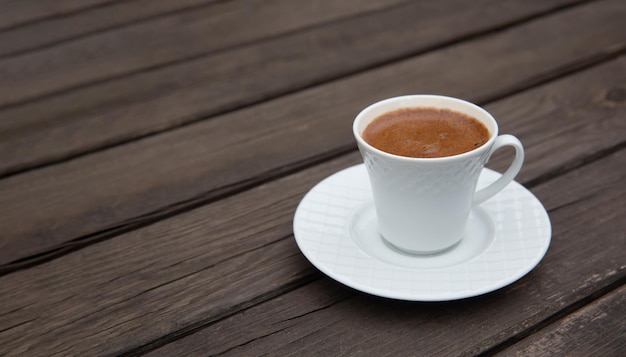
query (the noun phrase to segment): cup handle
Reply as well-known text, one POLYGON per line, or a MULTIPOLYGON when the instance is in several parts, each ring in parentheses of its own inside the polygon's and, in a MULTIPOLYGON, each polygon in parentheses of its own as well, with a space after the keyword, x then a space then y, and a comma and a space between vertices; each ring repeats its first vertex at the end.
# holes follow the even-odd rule
POLYGON ((522 166, 524 159, 524 150, 522 144, 515 136, 506 134, 497 137, 494 144, 489 153, 488 160, 495 151, 504 146, 512 146, 515 150, 515 156, 510 166, 500 178, 488 186, 476 192, 474 196, 473 205, 476 206, 486 201, 500 191, 513 180, 513 179, 519 172, 522 166))

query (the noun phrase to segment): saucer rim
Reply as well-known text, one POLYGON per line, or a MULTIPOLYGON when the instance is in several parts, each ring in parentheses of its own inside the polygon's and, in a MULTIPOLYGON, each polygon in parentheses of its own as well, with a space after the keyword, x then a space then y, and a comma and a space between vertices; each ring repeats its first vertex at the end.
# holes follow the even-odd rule
MULTIPOLYGON (((487 284, 480 289, 462 290, 455 293, 404 293, 396 292, 392 289, 384 289, 372 286, 355 281, 348 276, 337 274, 324 264, 320 263, 316 257, 312 256, 313 252, 308 250, 298 233, 298 219, 301 206, 307 200, 317 187, 322 185, 332 177, 340 175, 346 171, 364 167, 363 162, 337 171, 321 180, 308 191, 298 204, 293 219, 293 232, 298 248, 311 264, 327 276, 349 287, 365 293, 380 297, 406 301, 425 302, 438 302, 459 300, 479 296, 499 290, 519 280, 533 270, 545 256, 550 245, 552 236, 552 228, 549 216, 541 201, 530 191, 516 181, 512 181, 507 187, 514 185, 533 200, 536 205, 541 208, 542 218, 545 222, 547 231, 540 251, 535 255, 533 259, 528 261, 524 269, 520 269, 516 274, 511 274, 507 278, 501 279, 494 283, 487 284)), ((424 272, 443 271, 453 266, 441 267, 421 268, 393 265, 370 255, 364 254, 375 262, 388 265, 393 268, 424 272)), ((452 266, 466 265, 482 256, 490 247, 468 260, 452 266)), ((482 168, 496 179, 502 174, 488 168, 482 168)), ((494 221, 498 219, 485 210, 494 221)), ((495 199, 500 195, 501 191, 489 200, 495 199)), ((498 240, 496 236, 490 244, 494 244, 498 240)), ((353 242, 355 248, 361 250, 358 246, 353 242)))

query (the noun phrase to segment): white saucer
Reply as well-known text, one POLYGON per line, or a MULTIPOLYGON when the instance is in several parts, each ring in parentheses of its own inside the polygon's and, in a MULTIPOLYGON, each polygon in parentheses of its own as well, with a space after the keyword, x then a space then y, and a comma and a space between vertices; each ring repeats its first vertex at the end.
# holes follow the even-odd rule
MULTIPOLYGON (((472 297, 493 291, 515 282, 534 268, 544 256, 550 243, 551 233, 551 224, 546 210, 532 193, 516 182, 512 182, 502 191, 472 212, 465 237, 454 247, 442 253, 431 255, 412 255, 404 253, 387 244, 378 233, 376 218, 369 181, 365 167, 361 164, 338 172, 322 181, 307 193, 297 208, 294 219, 294 233, 298 246, 309 261, 325 274, 346 285, 361 291, 383 297, 413 301, 444 301, 472 297)), ((479 188, 483 187, 497 179, 501 174, 484 168, 479 180, 479 188)))

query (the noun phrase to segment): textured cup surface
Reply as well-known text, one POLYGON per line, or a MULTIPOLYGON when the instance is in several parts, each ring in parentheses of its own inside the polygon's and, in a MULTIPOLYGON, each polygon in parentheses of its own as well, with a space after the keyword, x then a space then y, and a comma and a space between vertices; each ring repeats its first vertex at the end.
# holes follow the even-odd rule
MULTIPOLYGON (((371 105, 358 114, 354 122, 353 131, 370 178, 379 227, 379 231, 385 240, 397 248, 411 253, 428 254, 445 250, 459 242, 462 238, 472 206, 480 202, 475 203, 474 196, 479 175, 492 152, 498 135, 498 128, 495 119, 485 110, 471 103, 455 98, 431 95, 414 95, 387 99, 371 105), (377 149, 364 141, 361 134, 370 122, 385 113, 402 108, 431 107, 448 109, 464 113, 481 121, 489 131, 490 136, 488 142, 475 149, 458 155, 435 158, 413 158, 390 154, 377 149)), ((503 188, 518 173, 523 157, 523 150, 517 138, 497 146, 510 145, 516 148, 516 157, 504 180, 497 181, 497 187, 481 191, 483 201, 503 188)))

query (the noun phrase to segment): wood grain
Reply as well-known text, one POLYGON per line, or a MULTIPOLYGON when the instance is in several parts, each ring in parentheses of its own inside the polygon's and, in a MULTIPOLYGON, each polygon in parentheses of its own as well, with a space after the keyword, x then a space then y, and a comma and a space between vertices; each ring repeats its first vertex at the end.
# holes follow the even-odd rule
POLYGON ((295 206, 304 192, 327 174, 359 161, 356 153, 222 200, 216 205, 211 205, 177 216, 174 222, 164 221, 95 245, 46 264, 0 278, 0 354, 10 354, 28 351, 34 354, 50 354, 67 348, 67 354, 116 354, 156 338, 165 331, 173 332, 172 327, 185 328, 205 319, 214 321, 237 310, 287 290, 296 282, 305 281, 317 273, 305 263, 291 236, 291 220, 295 206), (148 328, 135 323, 155 314, 165 314, 160 317, 165 324, 148 328), (39 332, 30 330, 28 340, 11 341, 15 336, 37 326, 46 327, 39 332), (74 335, 74 342, 58 340, 67 334, 74 335), (75 328, 92 326, 75 335, 75 328), (107 340, 99 340, 105 333, 107 340), (48 310, 43 315, 39 309, 48 310))
MULTIPOLYGON (((206 328, 154 351, 153 355, 198 355, 242 356, 268 354, 277 355, 371 355, 392 356, 405 354, 409 351, 419 351, 419 355, 476 355, 486 352, 519 334, 524 334, 553 315, 602 289, 626 278, 626 267, 622 264, 623 253, 618 249, 606 249, 624 244, 624 231, 626 224, 621 216, 626 196, 620 182, 626 178, 626 169, 613 170, 626 158, 626 150, 535 188, 534 192, 548 208, 553 225, 553 241, 546 257, 534 271, 511 286, 478 298, 438 304, 426 303, 408 303, 378 298, 355 292, 326 278, 210 325, 206 328), (602 220, 588 219, 588 209, 601 210, 602 220), (334 300, 327 295, 337 296, 334 300), (591 185, 591 191, 585 191, 591 185)), ((616 338, 616 334, 607 334, 606 339, 616 338)))
POLYGON ((90 8, 96 7, 115 2, 120 0, 21 0, 17 1, 9 0, 0 0, 0 30, 20 26, 47 19, 66 15, 90 8))
POLYGON ((626 267, 620 267, 621 251, 603 248, 617 245, 623 239, 610 232, 626 229, 620 213, 625 198, 621 183, 626 177, 626 170, 613 169, 626 157, 625 150, 540 186, 534 191, 548 207, 554 226, 553 244, 543 263, 530 275, 515 285, 484 297, 448 304, 409 304, 357 294, 346 300, 346 292, 341 290, 336 301, 316 306, 311 313, 285 316, 277 311, 291 312, 300 302, 287 295, 241 313, 252 322, 234 325, 229 331, 227 317, 241 309, 286 292, 293 286, 310 280, 316 273, 300 254, 289 234, 293 209, 311 181, 355 160, 352 156, 305 171, 200 209, 82 250, 46 264, 0 278, 1 300, 0 351, 11 354, 23 351, 46 354, 62 350, 69 354, 115 354, 132 351, 144 344, 155 343, 165 334, 179 335, 209 324, 208 330, 195 337, 205 343, 181 341, 182 349, 173 354, 188 354, 184 346, 201 345, 203 354, 216 354, 227 350, 235 356, 270 352, 281 354, 331 351, 349 354, 362 350, 391 354, 419 348, 430 354, 470 350, 477 353, 490 348, 544 320, 564 307, 586 297, 626 276, 626 267), (256 326, 265 336, 248 335, 240 326, 256 326), (586 219, 588 209, 598 210, 604 220, 586 219), (273 318, 263 320, 256 314, 260 311, 270 311, 273 318), (244 336, 249 339, 240 347, 238 341, 244 336), (594 185, 590 191, 583 191, 592 181, 594 185), (240 332, 236 339, 226 338, 240 332))
MULTIPOLYGON (((252 1, 158 0, 53 0, 0 0, 0 21, 10 14, 9 24, 0 22, 0 50, 22 36, 25 46, 3 57, 26 75, 14 87, 0 69, 0 195, 0 356, 31 355, 113 356, 160 355, 460 355, 585 354, 620 355, 624 344, 626 210, 626 43, 621 31, 626 10, 617 0, 477 1, 469 7, 456 0, 444 3, 364 0, 295 2, 284 0, 252 1), (517 180, 531 189, 549 211, 553 236, 548 254, 534 270, 510 286, 479 297, 446 303, 408 303, 374 297, 346 287, 319 273, 298 250, 292 234, 294 209, 308 190, 326 176, 361 161, 350 133, 351 120, 361 108, 382 97, 419 92, 450 94, 484 104, 500 121, 500 132, 519 136, 527 149, 527 162, 517 180), (112 61, 94 61, 80 56, 109 53, 112 61), (27 37, 57 27, 64 31, 27 37), (133 47, 126 57, 116 45, 133 47), (161 38, 158 32, 169 27, 173 32, 161 38), (116 18, 114 8, 125 13, 116 18)), ((490 167, 504 169, 512 154, 504 150, 491 159, 490 167)))
POLYGON ((626 285, 622 287, 570 315, 543 329, 502 352, 500 356, 528 356, 532 355, 567 356, 579 355, 584 356, 618 356, 623 353, 626 345, 626 326, 624 320, 626 313, 626 285))
MULTIPOLYGON (((622 56, 617 59, 604 65, 555 82, 546 84, 543 89, 529 91, 486 106, 498 121, 500 133, 513 133, 524 143, 526 155, 526 160, 517 180, 535 185, 555 173, 566 171, 593 160, 595 156, 623 146, 626 141, 626 122, 620 118, 626 106, 626 98, 623 94, 626 89, 626 57, 622 56), (575 84, 578 79, 587 87, 582 90, 575 84), (544 135, 536 135, 538 131, 544 135), (560 158, 555 160, 555 154, 560 158)), ((511 152, 495 153, 488 166, 502 172, 509 166, 511 152)))
MULTIPOLYGON (((271 299, 319 276, 299 252, 291 236, 293 211, 304 193, 321 179, 341 168, 360 162, 359 154, 353 153, 143 228, 85 248, 45 264, 0 277, 0 354, 27 351, 37 354, 66 350, 68 354, 114 354, 151 348, 205 327, 201 332, 190 336, 195 342, 180 342, 186 346, 199 346, 205 349, 259 354, 263 349, 280 347, 292 352, 301 347, 336 350, 334 331, 349 339, 344 341, 347 355, 363 341, 369 347, 387 348, 386 339, 399 342, 398 348, 415 348, 426 340, 431 352, 446 351, 449 339, 465 341, 457 349, 486 350, 542 321, 562 308, 588 296, 624 277, 620 250, 605 250, 603 246, 620 246, 625 228, 621 214, 625 200, 622 183, 626 175, 622 164, 626 150, 621 150, 605 158, 535 187, 533 191, 549 209, 554 229, 554 241, 545 260, 531 275, 514 285, 497 293, 457 304, 406 304, 357 295, 352 300, 328 302, 304 308, 321 313, 282 315, 277 310, 302 312, 290 306, 300 303, 288 294, 275 301, 271 299), (380 340, 363 340, 353 333, 355 325, 364 334, 380 334, 380 340), (250 324, 227 326, 231 315, 250 320, 250 324), (276 320, 258 319, 258 311, 271 311, 276 320), (241 332, 241 326, 258 326, 255 333, 241 332), (265 301, 269 302, 236 315, 240 310, 265 301), (486 324, 485 315, 496 319, 486 324), (250 343, 237 348, 245 338, 250 343), (386 326, 386 332, 380 333, 380 326, 386 326), (588 216, 589 209, 598 215, 588 216)), ((568 101, 567 97, 592 97, 606 79, 624 64, 622 59, 519 95, 536 99, 538 92, 563 107, 565 115, 552 117, 551 127, 543 127, 528 137, 541 137, 571 121, 587 123, 593 118, 601 118, 604 108, 599 106, 576 117, 577 110, 590 106, 589 102, 568 101), (564 90, 570 86, 576 95, 564 90), (586 82, 589 86, 571 86, 586 82)), ((566 135, 572 137, 592 131, 609 131, 605 125, 579 125, 580 130, 569 130, 566 135)), ((544 167, 545 172, 560 164, 562 152, 554 146, 551 166, 544 167)), ((516 101, 513 96, 511 112, 517 112, 515 104, 526 103, 534 107, 534 101, 516 101)), ((577 155, 583 156, 589 141, 583 140, 577 155)), ((548 141, 526 146, 529 151, 536 145, 562 145, 548 141)), ((523 109, 524 119, 532 122, 535 118, 523 109)), ((340 289, 338 300, 346 299, 346 292, 340 289)), ((496 104, 504 111, 506 99, 496 104)))
MULTIPOLYGON (((602 50, 616 39, 604 43, 592 29, 581 26, 582 21, 562 21, 588 16, 577 11, 560 18, 547 18, 531 27, 525 26, 483 39, 476 40, 305 91, 219 117, 50 167, 7 178, 0 182, 0 226, 1 238, 0 263, 5 264, 13 260, 53 249, 69 241, 105 230, 150 219, 182 201, 194 205, 288 172, 354 147, 350 129, 352 119, 360 109, 381 98, 400 94, 425 92, 446 94, 475 100, 500 94, 531 80, 541 73, 550 73, 582 56, 602 50), (556 38, 562 49, 555 53, 547 41, 543 47, 528 47, 536 36, 548 36, 556 27, 569 36, 556 38), (500 58, 498 67, 483 58, 500 58)), ((612 129, 606 138, 594 148, 611 148, 623 141, 623 122, 609 116, 603 125, 612 129)), ((624 78, 614 73, 624 73, 620 62, 619 72, 610 72, 607 84, 590 85, 592 98, 603 95, 624 78)), ((501 118, 503 124, 519 120, 528 123, 526 119, 506 115, 501 118)), ((584 102, 602 110, 604 103, 584 102)), ((610 20, 595 13, 599 16, 595 21, 610 20)), ((625 108, 618 102, 617 113, 625 108)), ((562 162, 551 162, 559 168, 562 162)), ((532 132, 532 123, 525 126, 532 132)))
POLYGON ((216 0, 137 0, 131 1, 114 2, 107 6, 99 6, 64 16, 51 18, 28 25, 5 31, 0 32, 0 58, 46 47, 77 38, 87 36, 99 32, 140 21, 174 11, 215 2, 216 0))
MULTIPOLYGON (((367 0, 353 0, 349 2, 324 1, 325 7, 313 2, 297 3, 285 0, 271 0, 281 6, 267 6, 264 1, 256 0, 251 3, 243 2, 225 3, 208 6, 116 29, 37 51, 7 58, 0 59, 0 77, 4 79, 0 85, 0 106, 11 105, 58 91, 146 69, 173 63, 207 54, 229 45, 240 42, 242 37, 253 40, 340 18, 347 15, 367 11, 368 6, 375 9, 386 2, 367 0), (282 21, 273 20, 278 16, 282 21)), ((404 0, 388 0, 393 3, 404 0)))
MULTIPOLYGON (((280 31, 330 19, 327 11, 330 4, 344 4, 345 8, 335 9, 333 15, 348 14, 351 2, 318 3, 315 11, 300 11, 275 3, 273 8, 284 8, 282 17, 293 18, 301 23, 271 23, 259 30, 253 29, 257 23, 242 21, 254 7, 234 7, 241 2, 211 5, 211 9, 222 7, 222 11, 211 10, 214 26, 225 30, 205 32, 203 46, 221 48, 223 52, 194 59, 97 83, 3 110, 0 125, 0 174, 8 174, 90 152, 216 115, 243 106, 249 105, 299 89, 418 53, 439 46, 551 11, 560 6, 570 5, 571 1, 552 1, 477 3, 463 11, 449 11, 448 8, 464 8, 461 0, 446 0, 427 5, 417 3, 381 10, 368 3, 353 5, 361 11, 378 9, 378 11, 310 28, 259 43, 227 51, 222 46, 244 43, 260 36, 269 36, 280 31), (455 23, 454 27, 442 27, 441 23, 455 23), (230 36, 224 37, 220 32, 227 32, 230 36), (65 145, 57 145, 60 139, 65 145)), ((156 27, 148 35, 155 36, 168 29, 156 27)), ((271 14, 259 13, 254 18, 272 18, 271 14)), ((38 90, 28 79, 22 78, 30 88, 38 90)))

